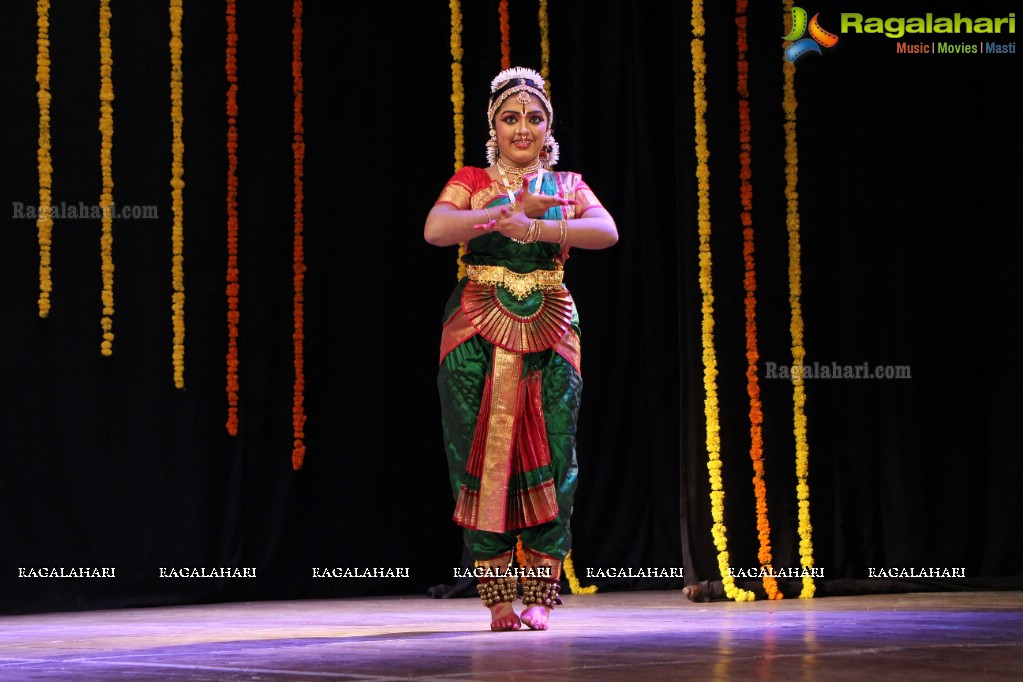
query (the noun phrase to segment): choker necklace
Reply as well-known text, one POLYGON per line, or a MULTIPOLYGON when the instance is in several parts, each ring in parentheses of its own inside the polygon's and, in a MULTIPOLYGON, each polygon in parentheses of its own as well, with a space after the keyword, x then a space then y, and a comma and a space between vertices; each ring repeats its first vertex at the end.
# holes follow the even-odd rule
POLYGON ((526 175, 538 171, 540 164, 539 158, 534 165, 522 168, 516 168, 505 165, 499 157, 497 161, 498 170, 510 200, 513 210, 515 206, 514 194, 523 184, 526 175), (516 183, 514 188, 508 178, 509 173, 514 178, 516 183))

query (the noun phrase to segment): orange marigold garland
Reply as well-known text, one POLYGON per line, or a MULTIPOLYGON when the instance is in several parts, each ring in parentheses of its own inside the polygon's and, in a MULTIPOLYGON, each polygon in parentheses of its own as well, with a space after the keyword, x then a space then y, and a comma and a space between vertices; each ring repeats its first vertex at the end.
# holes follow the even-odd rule
POLYGON ((769 599, 781 599, 782 595, 772 574, 772 559, 763 456, 762 423, 763 418, 758 375, 759 358, 756 316, 756 281, 754 235, 752 212, 751 127, 748 82, 747 39, 747 0, 736 0, 736 15, 738 59, 737 64, 739 105, 741 222, 743 226, 743 250, 745 270, 744 284, 745 292, 745 325, 747 365, 747 388, 750 406, 750 427, 751 443, 750 452, 754 473, 753 481, 756 503, 756 514, 759 544, 758 559, 765 571, 762 580, 769 599))
POLYGON ((184 176, 183 157, 184 151, 183 134, 183 89, 181 24, 183 15, 183 0, 170 0, 170 32, 171 80, 170 84, 171 102, 171 117, 173 138, 172 147, 172 175, 171 179, 173 224, 172 229, 172 310, 173 344, 172 358, 174 383, 177 388, 184 388, 185 322, 184 317, 185 291, 184 287, 183 254, 183 200, 184 176))
POLYGON ((228 162, 226 207, 227 215, 227 247, 228 257, 226 278, 228 341, 226 386, 228 406, 227 431, 233 436, 238 434, 239 365, 238 348, 239 326, 239 309, 238 224, 238 202, 237 153, 238 143, 237 120, 238 113, 237 94, 237 55, 236 0, 227 0, 226 9, 227 39, 225 68, 228 85, 226 107, 228 120, 227 143, 228 162))
POLYGON ((38 87, 37 97, 39 110, 39 130, 37 155, 39 186, 39 212, 36 222, 40 255, 38 313, 43 318, 48 316, 51 305, 50 297, 52 290, 51 264, 52 228, 52 169, 50 123, 50 106, 51 100, 50 85, 49 18, 50 4, 48 0, 37 0, 37 68, 36 79, 38 87))
MULTIPOLYGON (((790 325, 792 356, 793 408, 796 461, 798 514, 798 530, 800 538, 800 558, 803 571, 801 598, 812 598, 815 591, 812 570, 814 566, 808 480, 809 447, 807 440, 807 420, 804 409, 806 399, 803 375, 805 352, 803 344, 803 322, 801 308, 801 251, 799 231, 800 224, 798 206, 798 149, 796 135, 796 123, 795 64, 785 59, 783 63, 784 75, 784 100, 786 147, 785 151, 786 169, 787 230, 789 241, 789 299, 791 312, 790 325)), ((785 17, 791 16, 792 0, 783 0, 785 17)))
POLYGON ((692 6, 693 37, 691 44, 694 79, 695 139, 698 188, 699 276, 702 299, 702 338, 704 373, 706 430, 706 442, 711 491, 712 535, 718 554, 718 566, 726 596, 737 601, 753 601, 754 593, 737 587, 731 574, 724 514, 725 493, 721 476, 719 408, 716 383, 717 367, 713 333, 714 321, 710 238, 711 232, 709 192, 710 188, 709 154, 706 119, 707 104, 705 80, 707 67, 703 38, 705 31, 702 0, 694 0, 692 6))
MULTIPOLYGON (((450 48, 452 57, 452 94, 454 133, 455 142, 454 147, 454 172, 460 170, 464 164, 464 94, 462 64, 463 49, 461 43, 462 17, 459 0, 450 0, 451 20, 450 48)), ((466 276, 466 268, 461 258, 466 252, 466 243, 460 243, 458 248, 457 273, 458 280, 466 276)))
POLYGON ((294 222, 293 275, 294 279, 293 316, 294 323, 293 340, 294 348, 293 441, 292 465, 294 470, 301 469, 305 456, 304 429, 306 418, 304 406, 304 278, 306 269, 304 255, 304 200, 303 183, 305 150, 303 116, 302 9, 302 0, 293 0, 293 61, 292 65, 294 105, 293 134, 294 178, 294 222))
POLYGON ((499 5, 500 29, 501 36, 502 70, 511 68, 510 28, 509 5, 508 0, 500 0, 499 5))
POLYGON ((103 305, 101 323, 102 332, 101 355, 112 356, 114 302, 113 285, 114 281, 113 244, 113 185, 112 162, 113 126, 113 106, 114 94, 112 76, 112 66, 113 62, 110 32, 111 11, 110 0, 100 0, 99 23, 100 55, 100 114, 101 150, 100 154, 102 185, 100 204, 102 215, 101 238, 100 242, 101 250, 102 287, 101 300, 103 305))

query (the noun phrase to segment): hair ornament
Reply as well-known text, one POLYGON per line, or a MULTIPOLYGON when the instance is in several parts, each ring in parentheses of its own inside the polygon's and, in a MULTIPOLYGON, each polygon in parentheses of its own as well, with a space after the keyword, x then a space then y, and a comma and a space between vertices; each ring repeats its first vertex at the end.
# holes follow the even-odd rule
POLYGON ((545 82, 541 75, 535 71, 531 69, 523 67, 514 67, 502 71, 491 81, 491 93, 495 92, 506 85, 510 80, 517 79, 526 79, 531 81, 538 89, 545 90, 545 82))

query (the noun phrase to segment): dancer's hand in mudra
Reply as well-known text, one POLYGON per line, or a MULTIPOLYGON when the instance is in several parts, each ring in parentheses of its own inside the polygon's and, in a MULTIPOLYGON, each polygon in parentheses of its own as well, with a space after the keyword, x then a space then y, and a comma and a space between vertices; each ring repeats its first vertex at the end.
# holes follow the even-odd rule
POLYGON ((561 195, 555 195, 535 194, 529 191, 529 182, 524 182, 517 198, 517 203, 528 218, 539 218, 545 214, 550 207, 573 205, 577 203, 575 199, 568 199, 561 195))

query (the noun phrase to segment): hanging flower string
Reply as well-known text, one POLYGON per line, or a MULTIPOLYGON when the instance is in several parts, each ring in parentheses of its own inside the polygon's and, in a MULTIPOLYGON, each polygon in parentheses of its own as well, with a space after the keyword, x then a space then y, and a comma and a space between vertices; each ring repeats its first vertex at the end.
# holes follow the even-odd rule
MULTIPOLYGON (((462 63, 463 50, 461 42, 462 17, 459 0, 450 0, 451 20, 450 48, 452 57, 452 92, 451 99, 453 107, 454 141, 454 171, 456 172, 462 168, 464 163, 464 95, 462 63)), ((459 280, 466 276, 466 268, 461 258, 466 252, 466 245, 463 241, 458 247, 457 276, 459 280)))
POLYGON ((452 58, 452 91, 451 100, 453 105, 454 119, 454 135, 455 139, 454 154, 454 171, 456 172, 462 168, 464 161, 464 97, 462 64, 463 50, 461 42, 462 18, 459 0, 450 0, 451 18, 451 26, 450 47, 452 58))
POLYGON ((226 207, 227 213, 227 249, 228 255, 226 278, 228 342, 226 387, 228 404, 227 431, 232 436, 238 435, 239 363, 238 351, 239 319, 238 215, 238 200, 237 153, 238 143, 237 120, 238 113, 237 96, 237 55, 236 0, 227 0, 226 13, 227 34, 226 61, 225 68, 228 85, 226 107, 228 120, 227 143, 228 162, 226 207))
POLYGON ((745 270, 744 284, 745 292, 745 326, 747 365, 747 388, 750 406, 750 431, 751 439, 750 454, 754 472, 753 483, 756 502, 756 514, 759 544, 758 559, 765 571, 762 580, 769 599, 781 599, 782 595, 772 574, 772 558, 763 454, 762 425, 763 417, 758 376, 759 357, 756 316, 756 280, 754 234, 752 215, 751 133, 747 51, 747 0, 736 0, 736 15, 738 60, 737 64, 739 105, 741 222, 743 226, 743 250, 745 270))
POLYGON ((306 268, 304 256, 304 197, 303 184, 305 151, 303 113, 302 13, 303 9, 302 0, 293 0, 293 62, 292 67, 294 103, 293 137, 294 177, 294 225, 293 270, 294 281, 293 314, 294 326, 293 337, 294 351, 293 440, 292 466, 294 470, 301 469, 305 456, 304 429, 306 418, 304 406, 304 279, 306 268))
MULTIPOLYGON (((804 409, 806 399, 803 376, 805 353, 803 345, 803 323, 801 307, 800 223, 798 205, 798 152, 796 130, 795 64, 785 59, 783 63, 784 75, 784 88, 786 183, 787 221, 789 260, 789 299, 791 311, 790 324, 792 355, 793 407, 796 460, 799 548, 803 576, 800 598, 812 598, 816 590, 811 571, 814 565, 808 479, 809 448, 807 440, 807 420, 804 409)), ((792 0, 783 0, 785 17, 791 16, 792 0)))
POLYGON ((500 29, 501 38, 502 70, 511 68, 510 26, 509 7, 509 0, 500 0, 499 5, 500 29))
POLYGON ((583 587, 576 575, 572 558, 572 552, 570 549, 563 563, 563 567, 566 578, 568 580, 572 594, 595 594, 598 590, 597 585, 591 585, 583 587))
POLYGON ((113 126, 113 103, 114 96, 112 76, 113 61, 110 34, 111 11, 110 0, 100 0, 99 23, 100 55, 100 113, 101 151, 100 155, 102 184, 100 203, 102 214, 101 232, 102 310, 101 326, 102 330, 101 355, 112 356, 114 300, 113 287, 114 282, 113 243, 113 185, 112 162, 113 126))
POLYGON ((41 318, 48 317, 51 305, 50 296, 52 291, 51 264, 52 228, 52 169, 50 123, 50 109, 51 97, 50 88, 49 15, 50 4, 48 0, 37 0, 37 68, 36 79, 38 87, 37 97, 39 110, 39 130, 37 155, 39 186, 39 212, 36 223, 39 247, 39 286, 38 313, 41 318))
POLYGON ((182 133, 183 129, 183 101, 182 40, 181 25, 183 14, 183 0, 170 0, 170 33, 171 79, 170 83, 172 135, 172 170, 171 177, 172 199, 172 311, 173 345, 172 357, 174 385, 178 388, 184 388, 185 322, 184 315, 185 297, 183 259, 183 207, 184 169, 183 164, 184 146, 182 133))
POLYGON ((541 51, 541 75, 545 81, 546 90, 548 95, 549 100, 551 96, 551 89, 549 71, 550 52, 548 2, 547 0, 539 0, 538 22, 540 31, 541 51))
POLYGON ((697 163, 699 251, 699 278, 702 297, 702 340, 704 371, 706 434, 706 441, 711 492, 712 535, 718 554, 718 565, 726 597, 739 601, 753 601, 754 593, 737 587, 731 574, 724 514, 725 495, 721 475, 719 408, 716 383, 717 367, 714 343, 713 291, 711 273, 710 173, 706 118, 707 107, 705 81, 706 71, 706 59, 703 40, 705 29, 702 0, 694 0, 692 6, 692 24, 694 37, 691 42, 692 64, 694 75, 695 141, 697 163))

